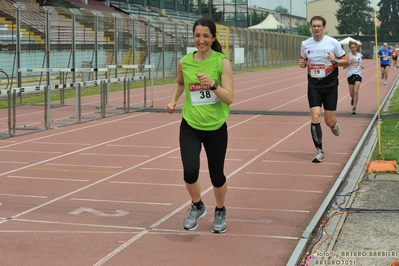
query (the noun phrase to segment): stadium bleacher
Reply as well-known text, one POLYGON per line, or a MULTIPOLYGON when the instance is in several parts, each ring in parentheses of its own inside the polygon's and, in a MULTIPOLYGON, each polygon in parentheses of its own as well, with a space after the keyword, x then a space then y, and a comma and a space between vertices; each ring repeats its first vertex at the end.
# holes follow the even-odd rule
MULTIPOLYGON (((9 7, 12 5, 17 5, 21 7, 20 17, 21 27, 27 32, 29 32, 29 36, 40 42, 44 35, 46 27, 45 22, 45 9, 52 11, 50 15, 51 24, 50 25, 50 38, 59 43, 70 43, 72 38, 71 33, 71 23, 69 18, 62 15, 62 12, 56 11, 58 1, 52 1, 41 7, 38 3, 25 0, 19 1, 9 0, 7 1, 0 1, 0 17, 6 17, 14 21, 9 25, 4 24, 4 27, 9 34, 7 36, 2 29, 3 34, 0 35, 0 41, 8 41, 15 40, 10 33, 15 33, 15 26, 16 17, 15 10, 9 7), (14 30, 14 31, 10 32, 10 28, 14 30), (34 38, 36 34, 38 37, 34 38)), ((86 25, 77 22, 76 29, 76 33, 75 37, 76 43, 94 42, 95 38, 95 34, 93 30, 86 25)), ((98 41, 101 42, 105 42, 106 38, 100 34, 98 41)), ((70 8, 79 8, 71 4, 66 5, 62 3, 62 7, 68 6, 70 8)), ((23 41, 28 41, 29 37, 23 36, 23 41)), ((116 11, 112 8, 109 7, 105 9, 116 11)), ((68 1, 60 1, 64 2, 68 1)))

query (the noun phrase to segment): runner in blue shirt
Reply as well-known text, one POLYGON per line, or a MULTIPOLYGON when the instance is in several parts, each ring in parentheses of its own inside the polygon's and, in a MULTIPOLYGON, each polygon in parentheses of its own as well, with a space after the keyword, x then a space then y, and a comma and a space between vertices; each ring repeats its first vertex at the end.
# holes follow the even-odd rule
POLYGON ((381 78, 384 79, 384 85, 388 84, 387 83, 388 76, 388 72, 390 67, 392 55, 391 51, 388 47, 388 45, 389 44, 385 43, 383 44, 383 48, 378 51, 378 56, 380 59, 381 73, 381 78))

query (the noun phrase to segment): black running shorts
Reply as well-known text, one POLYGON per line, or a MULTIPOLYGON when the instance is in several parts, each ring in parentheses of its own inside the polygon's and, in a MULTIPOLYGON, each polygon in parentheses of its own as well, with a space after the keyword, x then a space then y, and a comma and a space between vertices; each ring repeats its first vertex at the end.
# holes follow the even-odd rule
POLYGON ((335 111, 337 106, 338 94, 338 86, 334 86, 332 87, 316 88, 312 87, 308 87, 308 98, 309 108, 315 107, 317 106, 322 107, 326 110, 331 111, 335 111))
POLYGON ((352 85, 355 84, 356 81, 361 82, 362 82, 362 78, 361 76, 357 74, 354 74, 352 75, 347 78, 348 84, 352 85))

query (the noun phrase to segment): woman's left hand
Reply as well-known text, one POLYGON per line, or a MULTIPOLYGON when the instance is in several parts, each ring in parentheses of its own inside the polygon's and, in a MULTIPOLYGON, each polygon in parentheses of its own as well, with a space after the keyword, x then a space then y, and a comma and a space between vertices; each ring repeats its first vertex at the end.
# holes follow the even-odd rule
POLYGON ((207 74, 203 73, 196 73, 196 75, 198 79, 202 85, 208 85, 210 87, 214 85, 215 81, 208 77, 207 74))

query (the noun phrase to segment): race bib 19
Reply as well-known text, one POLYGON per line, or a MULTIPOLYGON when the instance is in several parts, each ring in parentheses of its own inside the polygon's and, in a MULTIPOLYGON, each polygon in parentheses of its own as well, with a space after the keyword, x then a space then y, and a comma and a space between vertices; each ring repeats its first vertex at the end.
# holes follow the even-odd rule
POLYGON ((325 67, 325 65, 323 64, 309 64, 310 72, 311 77, 316 78, 322 78, 326 76, 325 67))

